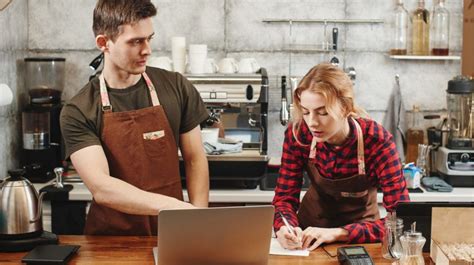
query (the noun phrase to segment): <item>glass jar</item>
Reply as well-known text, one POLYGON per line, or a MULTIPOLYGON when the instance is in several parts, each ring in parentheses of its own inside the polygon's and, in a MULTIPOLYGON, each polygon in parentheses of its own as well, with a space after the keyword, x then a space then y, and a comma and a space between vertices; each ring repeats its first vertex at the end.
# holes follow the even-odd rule
POLYGON ((402 0, 396 0, 396 6, 391 16, 392 34, 392 41, 390 49, 390 55, 407 55, 407 47, 408 25, 409 17, 408 12, 405 8, 402 0))
POLYGON ((408 231, 404 233, 404 235, 400 237, 400 241, 403 249, 402 255, 400 259, 400 265, 425 265, 424 260, 422 252, 422 249, 426 241, 420 232, 416 232, 413 228, 412 231, 408 231))
POLYGON ((427 9, 425 9, 425 0, 419 0, 417 9, 413 12, 412 19, 412 51, 413 55, 430 55, 429 45, 429 41, 430 19, 429 13, 427 9))
POLYGON ((445 6, 445 0, 439 0, 433 11, 433 15, 431 23, 431 34, 430 32, 431 40, 431 47, 432 47, 431 51, 432 55, 443 55, 445 56, 449 54, 449 13, 445 6))
POLYGON ((385 259, 392 260, 399 260, 402 254, 402 249, 400 241, 400 237, 403 233, 403 220, 396 217, 395 213, 388 212, 385 221, 385 231, 384 235, 382 239, 382 255, 385 259))
POLYGON ((406 163, 416 162, 418 155, 418 148, 419 144, 424 144, 424 129, 422 124, 423 122, 423 116, 420 110, 419 106, 415 105, 413 107, 412 116, 413 114, 412 126, 408 128, 406 134, 407 146, 405 162, 406 163))

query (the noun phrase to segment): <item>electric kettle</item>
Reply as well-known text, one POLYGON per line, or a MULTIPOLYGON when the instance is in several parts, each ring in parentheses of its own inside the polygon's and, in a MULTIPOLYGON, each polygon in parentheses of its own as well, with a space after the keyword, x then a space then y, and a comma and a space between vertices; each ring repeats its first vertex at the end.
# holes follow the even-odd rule
POLYGON ((25 173, 25 169, 9 170, 9 175, 0 185, 0 238, 27 238, 39 236, 43 232, 41 208, 43 192, 40 197, 31 182, 24 177, 25 173))

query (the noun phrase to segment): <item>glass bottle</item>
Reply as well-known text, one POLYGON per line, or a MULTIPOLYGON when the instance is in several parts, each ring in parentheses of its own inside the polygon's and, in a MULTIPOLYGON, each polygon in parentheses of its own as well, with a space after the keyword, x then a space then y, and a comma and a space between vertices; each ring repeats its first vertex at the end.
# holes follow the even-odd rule
POLYGON ((392 40, 390 52, 391 55, 407 55, 407 47, 408 25, 409 17, 408 12, 405 8, 403 4, 403 0, 396 0, 396 6, 392 14, 391 21, 392 27, 393 25, 392 32, 392 40))
POLYGON ((413 12, 412 19, 412 51, 413 55, 430 55, 429 46, 429 28, 430 22, 429 11, 425 9, 425 0, 419 0, 417 9, 413 12))
POLYGON ((405 163, 416 162, 418 155, 418 145, 424 143, 424 133, 422 123, 423 118, 418 106, 414 104, 412 113, 413 117, 412 125, 407 131, 406 137, 407 139, 407 151, 405 163))
POLYGON ((449 55, 449 11, 445 7, 445 0, 439 0, 433 11, 433 15, 431 23, 431 45, 432 49, 431 51, 432 55, 449 55))
POLYGON ((413 223, 411 227, 411 231, 405 232, 403 236, 400 237, 400 241, 402 246, 403 251, 400 260, 400 265, 425 265, 424 260, 422 252, 422 249, 426 241, 426 240, 421 233, 416 231, 416 223, 413 223))
POLYGON ((384 235, 382 239, 382 255, 385 259, 392 260, 399 260, 402 254, 402 249, 401 244, 399 240, 403 233, 403 220, 399 218, 396 218, 396 212, 388 212, 385 221, 385 231, 384 235))

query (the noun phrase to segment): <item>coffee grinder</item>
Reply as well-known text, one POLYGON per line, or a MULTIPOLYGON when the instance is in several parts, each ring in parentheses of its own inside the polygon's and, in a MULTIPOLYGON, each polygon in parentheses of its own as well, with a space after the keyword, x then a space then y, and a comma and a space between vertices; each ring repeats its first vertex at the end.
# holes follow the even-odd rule
POLYGON ((62 150, 61 146, 62 140, 60 129, 59 118, 62 106, 61 97, 65 82, 65 58, 25 58, 25 83, 29 96, 29 103, 22 113, 22 131, 23 145, 20 162, 22 167, 26 169, 27 175, 30 181, 35 182, 46 182, 54 177, 53 168, 61 166, 62 150))
POLYGON ((447 97, 448 118, 447 122, 448 128, 448 137, 446 146, 443 146, 438 149, 436 157, 436 165, 438 173, 452 186, 463 187, 474 187, 474 129, 473 127, 474 103, 473 99, 474 95, 474 80, 464 77, 457 77, 448 82, 447 97))

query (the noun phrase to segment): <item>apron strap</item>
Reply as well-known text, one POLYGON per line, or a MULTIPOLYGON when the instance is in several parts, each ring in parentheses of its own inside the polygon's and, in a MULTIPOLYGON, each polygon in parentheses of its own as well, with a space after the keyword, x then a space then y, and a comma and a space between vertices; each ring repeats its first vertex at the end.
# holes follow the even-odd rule
POLYGON ((358 122, 352 117, 351 118, 354 123, 355 127, 357 131, 357 151, 358 167, 358 171, 360 175, 365 175, 366 171, 365 170, 364 148, 364 142, 362 130, 358 122))
MULTIPOLYGON (((103 77, 103 73, 101 73, 99 77, 100 85, 100 92, 102 107, 102 111, 105 113, 112 112, 112 105, 110 104, 110 100, 108 94, 104 76, 103 77)), ((153 106, 159 106, 160 102, 157 95, 155 87, 148 76, 144 71, 142 75, 144 78, 149 91, 153 106)))
POLYGON ((150 96, 152 101, 152 105, 155 106, 159 106, 160 104, 160 102, 157 95, 155 87, 146 73, 147 72, 143 72, 143 74, 142 74, 145 80, 150 93, 150 96))
MULTIPOLYGON (((366 171, 365 170, 364 147, 364 142, 362 130, 358 122, 352 117, 351 118, 354 123, 357 133, 357 153, 358 167, 358 171, 359 175, 365 175, 366 171)), ((316 156, 316 146, 317 142, 315 137, 313 137, 311 144, 309 158, 314 159, 316 156)))

